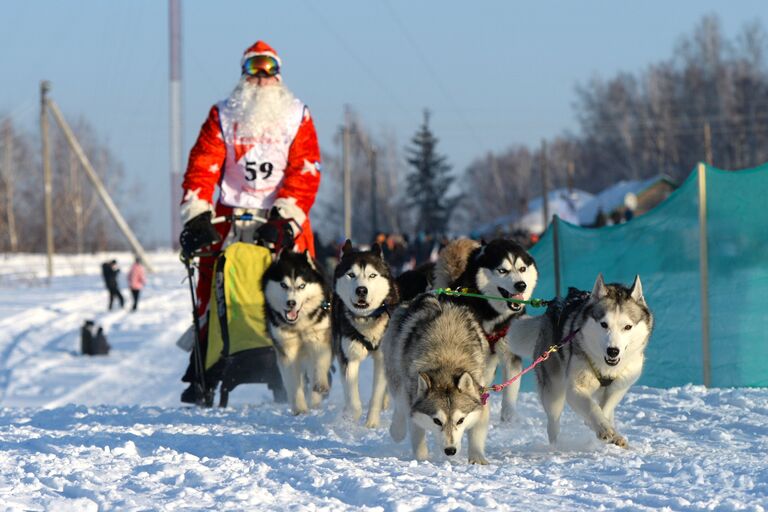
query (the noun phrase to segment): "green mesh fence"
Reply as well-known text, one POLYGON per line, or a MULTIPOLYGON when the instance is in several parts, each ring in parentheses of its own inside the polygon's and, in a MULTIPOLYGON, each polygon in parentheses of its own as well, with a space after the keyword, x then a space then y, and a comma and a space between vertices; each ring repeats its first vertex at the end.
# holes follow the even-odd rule
MULTIPOLYGON (((590 290, 598 273, 602 272, 607 282, 620 282, 630 286, 635 275, 640 274, 646 299, 655 315, 655 327, 646 355, 646 364, 639 384, 658 387, 680 386, 689 383, 703 384, 703 367, 698 178, 696 170, 667 200, 651 211, 625 224, 594 229, 583 228, 557 220, 562 295, 571 286, 590 290)), ((709 310, 711 385, 716 387, 743 386, 768 386, 768 229, 768 218, 762 208, 768 197, 768 167, 768 163, 758 168, 733 172, 706 167, 709 310)), ((553 229, 551 225, 533 250, 541 278, 534 296, 548 298, 555 296, 553 229)))

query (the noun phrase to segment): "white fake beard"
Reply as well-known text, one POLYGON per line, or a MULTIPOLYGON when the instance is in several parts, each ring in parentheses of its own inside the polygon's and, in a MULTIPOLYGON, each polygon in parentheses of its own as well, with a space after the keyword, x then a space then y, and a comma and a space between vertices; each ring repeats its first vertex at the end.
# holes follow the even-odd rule
POLYGON ((260 86, 250 83, 243 76, 226 102, 233 112, 234 118, 238 123, 238 136, 255 137, 270 134, 278 134, 285 122, 286 117, 294 106, 295 97, 281 82, 264 86, 260 86))

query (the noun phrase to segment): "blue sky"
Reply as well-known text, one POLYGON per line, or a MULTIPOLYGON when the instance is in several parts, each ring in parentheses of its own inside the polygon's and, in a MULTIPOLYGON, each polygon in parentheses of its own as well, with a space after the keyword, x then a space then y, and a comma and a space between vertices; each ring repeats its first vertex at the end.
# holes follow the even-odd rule
MULTIPOLYGON (((479 2, 388 0, 374 2, 291 0, 276 2, 182 0, 183 139, 185 159, 211 104, 228 95, 238 78, 241 52, 258 38, 269 42, 282 57, 284 81, 313 111, 322 149, 335 151, 332 140, 343 119, 344 104, 350 104, 374 133, 393 132, 403 148, 420 124, 424 107, 433 111, 432 126, 456 172, 461 172, 474 158, 518 144, 537 145, 540 140, 576 128, 573 110, 574 86, 596 76, 607 78, 620 71, 636 72, 670 55, 681 36, 689 35, 704 14, 717 14, 729 40, 749 21, 768 22, 766 2, 753 0, 733 2, 702 0, 479 2)), ((0 118, 10 114, 20 127, 37 131, 40 79, 52 81, 52 96, 68 118, 85 117, 124 165, 128 183, 142 185, 144 197, 136 202, 153 211, 153 225, 146 231, 149 239, 166 241, 170 234, 168 68, 168 4, 163 0, 101 1, 5 0, 0 10, 0 118)))

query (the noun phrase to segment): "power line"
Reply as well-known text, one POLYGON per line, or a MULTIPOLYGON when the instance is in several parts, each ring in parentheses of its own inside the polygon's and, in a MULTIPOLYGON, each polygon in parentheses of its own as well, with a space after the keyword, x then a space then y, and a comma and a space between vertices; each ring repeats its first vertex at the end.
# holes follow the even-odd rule
POLYGON ((418 56, 423 66, 426 70, 441 92, 450 103, 453 110, 458 116, 460 120, 478 145, 481 145, 481 140, 474 129, 465 116, 463 111, 458 107, 456 102, 448 90, 443 84, 438 75, 415 41, 397 13, 388 1, 384 0, 383 2, 392 18, 400 31, 418 56))
POLYGON ((326 29, 337 41, 354 60, 358 65, 368 76, 392 101, 404 114, 409 111, 404 105, 393 91, 385 85, 384 81, 378 77, 371 67, 366 64, 365 60, 361 58, 338 32, 336 32, 320 10, 316 8, 311 0, 305 0, 304 3, 312 10, 316 17, 324 24, 326 29))
POLYGON ((37 105, 37 101, 27 100, 16 107, 16 109, 2 117, 0 117, 0 123, 16 118, 24 114, 34 106, 37 105))

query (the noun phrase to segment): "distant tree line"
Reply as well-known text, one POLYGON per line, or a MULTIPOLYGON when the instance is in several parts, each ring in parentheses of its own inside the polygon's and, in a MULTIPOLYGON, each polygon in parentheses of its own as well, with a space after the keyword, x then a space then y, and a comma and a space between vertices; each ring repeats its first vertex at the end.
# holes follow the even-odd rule
MULTIPOLYGON (((715 15, 702 18, 691 34, 681 38, 670 57, 635 73, 620 73, 609 79, 596 78, 577 86, 574 106, 579 126, 575 133, 565 133, 533 147, 512 143, 505 151, 480 155, 463 171, 462 190, 472 190, 458 198, 448 186, 451 179, 445 158, 434 148, 438 141, 425 120, 401 155, 392 137, 381 143, 368 133, 359 117, 355 115, 355 129, 366 132, 367 145, 379 148, 378 158, 386 158, 386 164, 379 163, 377 185, 372 195, 371 163, 359 144, 353 151, 353 232, 360 242, 374 237, 376 231, 398 231, 412 234, 425 229, 434 229, 427 210, 449 217, 451 232, 466 232, 501 215, 524 214, 529 200, 542 194, 542 170, 546 166, 547 188, 574 187, 595 193, 623 179, 643 179, 663 175, 677 182, 683 181, 700 160, 724 169, 750 168, 768 161, 768 35, 758 22, 748 25, 731 41, 724 37, 719 19, 715 15), (438 172, 446 187, 440 190, 422 186, 421 180, 431 181, 438 172), (378 209, 378 226, 372 226, 372 209, 378 209)), ((324 153, 327 172, 335 187, 333 197, 318 208, 319 215, 328 215, 337 236, 343 226, 341 159, 324 153)))
POLYGON ((471 227, 468 219, 477 224, 511 212, 524 213, 527 201, 542 192, 542 166, 546 165, 549 188, 575 187, 591 192, 597 192, 622 179, 643 179, 663 174, 678 182, 683 181, 698 162, 710 160, 716 167, 733 170, 753 167, 768 161, 768 71, 766 56, 768 41, 765 30, 757 23, 749 24, 731 41, 724 38, 717 16, 707 16, 701 20, 691 35, 682 38, 670 58, 636 73, 621 73, 607 80, 596 78, 578 87, 575 107, 580 128, 577 133, 562 135, 537 147, 513 146, 499 154, 489 154, 475 160, 466 171, 466 180, 473 193, 465 196, 463 203, 465 227, 471 227))
MULTIPOLYGON (((44 186, 40 134, 25 133, 16 129, 9 115, 0 124, 0 252, 46 252, 44 196, 44 186)), ((60 130, 52 122, 49 130, 52 183, 52 201, 54 246, 57 253, 76 253, 128 248, 128 244, 105 209, 60 130)), ((105 144, 99 141, 94 131, 85 120, 81 119, 71 127, 89 159, 115 201, 119 204, 128 197, 139 198, 140 191, 126 189, 123 168, 105 144)), ((136 217, 129 217, 129 222, 136 224, 136 217)))

